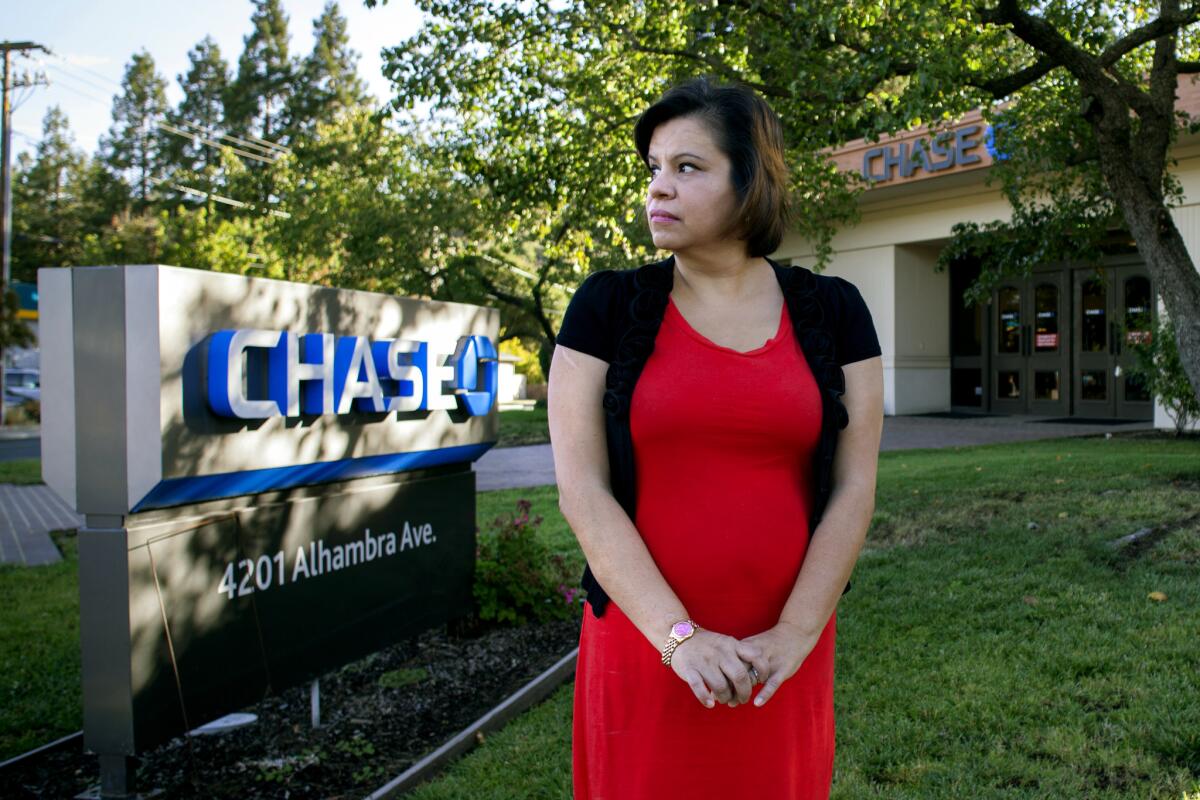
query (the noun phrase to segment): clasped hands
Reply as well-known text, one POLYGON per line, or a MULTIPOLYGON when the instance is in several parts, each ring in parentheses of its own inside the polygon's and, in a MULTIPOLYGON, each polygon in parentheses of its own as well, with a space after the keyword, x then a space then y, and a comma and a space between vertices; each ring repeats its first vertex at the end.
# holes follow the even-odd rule
POLYGON ((734 637, 701 628, 676 648, 671 660, 671 669, 688 684, 699 702, 710 709, 718 702, 734 707, 750 700, 754 684, 750 669, 754 668, 763 687, 753 701, 756 706, 763 706, 787 679, 794 675, 813 648, 822 631, 807 631, 798 625, 781 621, 771 629, 740 640, 734 637))

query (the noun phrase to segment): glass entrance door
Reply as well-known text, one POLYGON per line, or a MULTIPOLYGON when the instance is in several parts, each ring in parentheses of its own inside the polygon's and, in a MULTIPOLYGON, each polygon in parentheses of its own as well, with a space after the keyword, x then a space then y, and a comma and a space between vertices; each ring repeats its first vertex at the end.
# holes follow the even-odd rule
POLYGON ((1073 376, 1073 386, 1076 400, 1075 415, 1087 417, 1111 417, 1115 415, 1115 393, 1113 383, 1115 364, 1115 324, 1112 313, 1114 304, 1112 286, 1099 269, 1076 270, 1074 282, 1075 308, 1075 368, 1073 376))
POLYGON ((991 374, 991 407, 993 411, 1010 414, 1024 414, 1028 403, 1029 387, 1026 379, 1027 313, 1027 281, 1013 281, 999 285, 993 295, 991 374))
POLYGON ((1000 413, 1051 415, 1069 414, 1069 395, 1067 377, 1069 370, 1068 328, 1063 321, 1068 318, 1065 271, 1034 273, 1030 278, 1005 282, 995 290, 992 298, 991 409, 1000 413))
POLYGON ((1133 345, 1139 342, 1149 342, 1152 335, 1155 303, 1149 276, 1142 265, 1126 265, 1106 268, 1102 271, 1094 269, 1077 271, 1075 279, 1077 349, 1074 382, 1077 400, 1074 413, 1079 416, 1112 417, 1127 419, 1151 419, 1153 415, 1153 399, 1142 383, 1130 375, 1129 369, 1138 362, 1133 345))
POLYGON ((1153 419, 1153 399, 1143 383, 1130 374, 1130 368, 1136 365, 1138 360, 1133 346, 1140 342, 1149 343, 1154 331, 1155 303, 1148 274, 1142 266, 1124 266, 1113 268, 1111 273, 1113 282, 1117 288, 1114 298, 1118 304, 1116 321, 1118 328, 1115 346, 1116 374, 1115 387, 1116 415, 1122 418, 1153 419))
POLYGON ((1033 290, 1027 294, 1030 301, 1029 332, 1027 347, 1027 375, 1031 391, 1026 413, 1053 416, 1063 416, 1069 413, 1068 391, 1069 357, 1065 320, 1069 318, 1067 311, 1066 273, 1060 272, 1033 275, 1030 281, 1033 290))

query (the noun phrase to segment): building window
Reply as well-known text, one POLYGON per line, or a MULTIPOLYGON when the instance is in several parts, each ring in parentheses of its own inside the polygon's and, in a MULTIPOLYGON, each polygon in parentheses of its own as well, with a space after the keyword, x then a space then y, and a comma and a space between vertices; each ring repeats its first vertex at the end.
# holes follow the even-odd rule
POLYGON ((1037 370, 1034 374, 1034 382, 1035 400, 1056 401, 1060 399, 1060 374, 1058 370, 1046 371, 1037 370))
MULTIPOLYGON (((1082 285, 1082 325, 1081 352, 1104 352, 1107 348, 1107 309, 1105 285, 1098 279, 1093 277, 1082 285)), ((1103 391, 1103 382, 1100 389, 1103 391)))
POLYGON ((1014 370, 998 371, 998 378, 996 388, 996 395, 997 399, 1015 399, 1020 398, 1020 372, 1014 370))
POLYGON ((1021 302, 1020 291, 1016 288, 1007 286, 998 289, 998 314, 997 347, 999 353, 1020 353, 1021 302))
POLYGON ((1124 291, 1124 324, 1126 343, 1130 345, 1149 344, 1151 339, 1151 295, 1149 278, 1138 276, 1125 280, 1124 291))
POLYGON ((1107 389, 1106 384, 1107 372, 1103 370, 1083 370, 1081 374, 1081 396, 1083 400, 1103 401, 1107 399, 1107 389))
POLYGON ((1056 352, 1059 347, 1059 318, 1058 311, 1059 290, 1057 286, 1043 283, 1036 288, 1034 297, 1035 305, 1035 328, 1034 347, 1037 352, 1056 352))

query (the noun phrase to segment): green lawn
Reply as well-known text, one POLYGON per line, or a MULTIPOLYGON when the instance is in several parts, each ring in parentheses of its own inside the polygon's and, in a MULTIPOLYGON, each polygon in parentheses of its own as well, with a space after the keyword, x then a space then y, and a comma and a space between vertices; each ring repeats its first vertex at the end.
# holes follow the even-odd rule
POLYGON ((496 447, 504 447, 549 443, 547 411, 544 405, 528 410, 499 411, 499 440, 496 447))
POLYGON ((80 691, 79 615, 76 548, 74 535, 54 535, 64 558, 57 564, 32 567, 0 564, 0 761, 81 728, 80 691))
MULTIPOLYGON (((850 592, 840 603, 835 697, 838 732, 833 798, 1150 798, 1196 800, 1200 791, 1200 616, 1200 443, 1118 437, 884 454, 881 458, 877 515, 850 592), (1171 525, 1171 533, 1134 558, 1113 553, 1106 543, 1146 526, 1171 525), (1167 595, 1161 603, 1148 598, 1155 590, 1167 595)), ((447 798, 569 798, 571 690, 569 684, 411 796, 416 800, 447 798)))
POLYGON ((21 459, 6 461, 0 461, 0 483, 6 483, 22 485, 38 484, 42 483, 40 459, 21 459))
MULTIPOLYGON (((1194 800, 1200 789, 1200 614, 1200 441, 1115 437, 882 454, 876 517, 850 591, 840 602, 835 699, 839 731, 833 798, 1120 798, 1194 800), (1167 534, 1139 552, 1114 553, 1107 542, 1149 526, 1167 526, 1167 534)), ((79 727, 74 557, 69 545, 65 563, 51 567, 0 568, 0 758, 79 727)), ((570 794, 570 683, 414 794, 412 798, 567 798, 570 794)), ((524 496, 545 519, 540 532, 555 549, 579 555, 572 535, 558 513, 554 487, 481 493, 477 512, 481 526, 524 496)))

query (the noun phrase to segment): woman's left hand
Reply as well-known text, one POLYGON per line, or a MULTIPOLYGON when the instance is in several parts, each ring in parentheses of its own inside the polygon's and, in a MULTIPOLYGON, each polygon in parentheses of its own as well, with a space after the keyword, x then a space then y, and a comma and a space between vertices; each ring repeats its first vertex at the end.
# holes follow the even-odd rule
POLYGON ((741 659, 754 667, 764 685, 753 701, 755 706, 762 706, 773 696, 780 686, 796 672, 815 646, 822 631, 806 631, 797 625, 781 621, 767 631, 740 640, 736 646, 736 651, 741 659))

